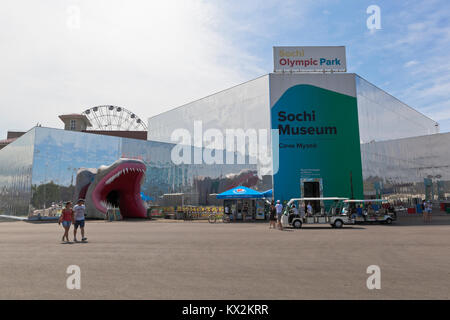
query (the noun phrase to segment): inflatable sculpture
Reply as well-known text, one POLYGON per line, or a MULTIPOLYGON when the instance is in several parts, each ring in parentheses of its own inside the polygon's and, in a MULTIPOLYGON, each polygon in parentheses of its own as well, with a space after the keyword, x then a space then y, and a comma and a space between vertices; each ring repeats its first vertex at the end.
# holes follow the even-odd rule
POLYGON ((76 193, 77 199, 84 198, 88 217, 104 219, 108 209, 119 208, 121 215, 126 218, 146 218, 146 211, 140 193, 140 189, 145 177, 146 167, 143 161, 139 160, 121 158, 109 166, 102 166, 97 169, 87 168, 80 168, 77 173, 76 182, 76 193))

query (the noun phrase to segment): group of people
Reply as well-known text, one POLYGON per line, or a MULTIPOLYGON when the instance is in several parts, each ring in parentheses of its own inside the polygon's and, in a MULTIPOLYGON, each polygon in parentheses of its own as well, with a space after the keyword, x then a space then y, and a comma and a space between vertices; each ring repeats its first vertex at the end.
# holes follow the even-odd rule
POLYGON ((81 231, 81 241, 86 241, 87 239, 85 236, 85 218, 86 210, 83 199, 79 199, 76 205, 72 207, 72 203, 73 202, 69 201, 65 203, 65 207, 62 211, 61 215, 59 219, 58 224, 63 226, 64 230, 64 233, 62 238, 62 242, 69 242, 69 231, 72 223, 74 226, 74 231, 73 233, 74 237, 74 241, 77 242, 77 231, 79 227, 81 231))
MULTIPOLYGON (((276 228, 280 229, 278 230, 283 230, 283 227, 281 221, 282 216, 283 212, 283 204, 281 204, 280 200, 277 200, 276 205, 273 200, 270 207, 269 225, 269 229, 276 228)), ((299 215, 299 213, 302 218, 305 216, 305 207, 300 206, 300 213, 298 209, 295 205, 295 204, 291 207, 294 215, 299 215)), ((308 202, 306 206, 306 211, 308 215, 312 215, 313 211, 313 209, 312 205, 308 202)))
POLYGON ((283 206, 280 202, 278 199, 276 205, 275 205, 273 200, 270 206, 269 225, 269 229, 274 228, 274 229, 278 227, 278 229, 282 230, 283 228, 281 222, 281 218, 283 210, 283 206))

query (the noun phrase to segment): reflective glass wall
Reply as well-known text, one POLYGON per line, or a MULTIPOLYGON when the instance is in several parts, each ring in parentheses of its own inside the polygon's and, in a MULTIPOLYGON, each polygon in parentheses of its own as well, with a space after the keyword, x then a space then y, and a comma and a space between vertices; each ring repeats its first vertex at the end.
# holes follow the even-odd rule
MULTIPOLYGON (((354 74, 357 103, 365 197, 374 197, 381 193, 395 195, 401 198, 425 195, 429 190, 436 189, 433 195, 442 194, 447 187, 446 182, 433 178, 431 186, 427 176, 445 176, 441 173, 426 172, 427 162, 411 164, 404 159, 417 159, 413 153, 404 146, 405 142, 398 139, 436 134, 440 130, 436 122, 405 104, 357 75, 354 74), (395 139, 390 145, 393 149, 382 148, 376 143, 395 139), (397 162, 393 160, 392 156, 399 158, 397 162)), ((311 83, 323 75, 305 75, 271 74, 268 81, 266 76, 245 83, 193 102, 149 119, 149 139, 168 142, 173 131, 178 128, 185 128, 192 132, 194 120, 202 120, 203 129, 216 128, 223 130, 227 128, 270 128, 269 99, 276 100, 284 91, 273 93, 268 96, 268 86, 273 87, 275 79, 281 78, 285 81, 292 81, 297 77, 305 77, 304 82, 311 83)), ((341 75, 326 75, 327 85, 342 89, 341 75)), ((418 139, 413 144, 413 149, 425 149, 424 144, 429 143, 418 139)), ((441 157, 435 166, 446 162, 441 157)), ((430 150, 437 155, 438 150, 430 150)))
POLYGON ((36 130, 32 129, 13 143, 0 150, 0 214, 23 216, 28 214, 31 195, 32 168, 35 132, 36 130))
POLYGON ((121 138, 96 135, 64 130, 39 127, 35 129, 35 147, 33 167, 32 188, 31 206, 32 210, 48 208, 54 203, 59 203, 63 201, 73 200, 75 192, 76 175, 79 168, 97 168, 102 165, 108 165, 112 163, 120 157, 121 138))
MULTIPOLYGON (((261 179, 264 183, 260 185, 255 182, 246 184, 250 188, 264 191, 272 188, 271 162, 272 154, 270 115, 269 74, 213 94, 176 108, 152 117, 148 121, 148 140, 169 143, 174 143, 171 139, 173 132, 180 129, 186 130, 190 135, 192 145, 200 140, 195 137, 205 137, 207 133, 213 130, 222 134, 222 145, 216 143, 215 148, 224 149, 230 142, 237 145, 238 137, 232 142, 228 139, 227 130, 234 130, 239 136, 239 129, 244 133, 245 153, 248 158, 250 151, 250 141, 257 141, 257 149, 261 157, 258 166, 261 179), (255 139, 249 138, 254 134, 255 139)), ((201 189, 207 184, 217 185, 225 182, 214 181, 217 177, 216 169, 212 166, 201 167, 188 165, 184 169, 189 176, 203 176, 203 178, 198 178, 196 183, 201 189)), ((237 170, 231 169, 232 173, 237 170)))
POLYGON ((439 132, 439 128, 436 122, 405 104, 362 78, 356 75, 355 79, 357 96, 358 116, 361 145, 361 154, 365 197, 386 197, 405 202, 415 199, 443 199, 449 197, 449 163, 448 150, 450 150, 450 136, 446 134, 434 134, 439 132))
POLYGON ((245 164, 194 164, 194 152, 203 150, 191 147, 191 164, 174 164, 171 158, 171 154, 174 144, 159 142, 126 139, 122 139, 121 156, 131 158, 139 158, 145 162, 147 167, 146 179, 142 189, 147 194, 161 202, 163 194, 183 193, 186 195, 185 200, 185 204, 200 205, 208 205, 208 195, 225 191, 235 186, 242 185, 255 187, 266 190, 272 187, 258 177, 258 170, 256 165, 249 163, 248 158, 245 164))
POLYGON ((360 137, 361 143, 367 143, 375 141, 380 141, 413 137, 438 133, 439 129, 436 122, 410 107, 357 75, 355 76, 358 111, 358 116, 360 131, 360 137))
POLYGON ((157 115, 148 119, 148 140, 172 143, 171 136, 174 131, 181 128, 188 130, 192 135, 194 131, 194 122, 201 121, 203 130, 213 129, 217 129, 223 132, 227 129, 270 129, 269 88, 269 74, 258 78, 208 96, 168 111, 157 115))
MULTIPOLYGON (((103 165, 109 165, 120 158, 131 158, 143 160, 147 167, 146 176, 141 191, 154 199, 156 203, 163 204, 165 194, 185 193, 184 204, 205 205, 209 204, 209 194, 222 192, 230 188, 241 184, 265 187, 263 180, 259 179, 256 165, 250 164, 187 164, 175 165, 171 158, 171 153, 174 145, 166 143, 106 136, 46 128, 36 128, 34 160, 32 177, 31 210, 39 210, 75 198, 75 191, 76 175, 79 168, 98 168, 103 165)), ((192 158, 195 151, 193 147, 191 152, 192 158)))
POLYGON ((361 145, 365 195, 370 197, 381 196, 402 201, 406 201, 416 198, 422 199, 439 200, 450 199, 450 133, 446 133, 410 138, 368 143, 361 145))

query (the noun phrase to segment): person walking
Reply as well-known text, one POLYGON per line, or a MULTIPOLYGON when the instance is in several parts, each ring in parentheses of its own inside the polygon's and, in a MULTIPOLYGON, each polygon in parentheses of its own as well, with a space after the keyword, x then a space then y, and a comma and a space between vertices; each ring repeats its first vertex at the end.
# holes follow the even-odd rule
POLYGON ((428 213, 427 204, 425 200, 424 200, 422 204, 422 208, 423 222, 426 223, 428 222, 428 213))
POLYGON ((283 209, 283 205, 280 202, 280 200, 277 200, 277 203, 275 207, 276 209, 277 219, 278 223, 278 227, 280 230, 284 230, 283 229, 281 222, 282 213, 283 209))
POLYGON ((273 200, 270 207, 269 218, 269 229, 273 228, 274 229, 276 228, 276 224, 277 218, 276 214, 277 214, 275 206, 273 200))
POLYGON ((84 231, 85 223, 85 216, 86 210, 83 199, 79 199, 77 203, 77 205, 75 205, 73 209, 74 213, 74 241, 77 242, 76 235, 77 237, 77 231, 78 227, 80 227, 81 233, 81 240, 86 242, 87 238, 85 236, 85 229, 84 231))
POLYGON ((427 211, 427 222, 430 222, 431 224, 432 218, 432 205, 431 201, 428 201, 425 206, 425 210, 427 211))
POLYGON ((62 225, 64 229, 64 233, 62 238, 62 242, 67 241, 65 242, 69 242, 68 235, 71 224, 74 220, 74 214, 72 208, 72 204, 69 200, 67 203, 66 201, 65 207, 62 211, 62 212, 58 221, 58 225, 62 225))

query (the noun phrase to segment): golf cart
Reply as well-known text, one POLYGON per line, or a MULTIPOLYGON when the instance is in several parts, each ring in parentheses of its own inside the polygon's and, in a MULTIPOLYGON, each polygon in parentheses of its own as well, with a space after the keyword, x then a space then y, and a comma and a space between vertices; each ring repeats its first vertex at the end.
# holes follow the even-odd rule
POLYGON ((283 227, 292 227, 297 229, 301 228, 304 224, 329 224, 334 228, 341 228, 346 224, 354 224, 354 220, 342 211, 344 206, 343 201, 348 200, 348 198, 329 197, 323 198, 294 198, 289 201, 284 209, 283 215, 281 221, 283 227), (313 211, 308 212, 306 204, 314 202, 316 203, 320 203, 320 210, 313 211), (325 202, 328 205, 324 205, 325 202))
POLYGON ((377 200, 344 200, 344 212, 355 220, 355 223, 373 223, 390 224, 397 219, 396 213, 394 207, 389 204, 387 200, 375 199, 377 200))

